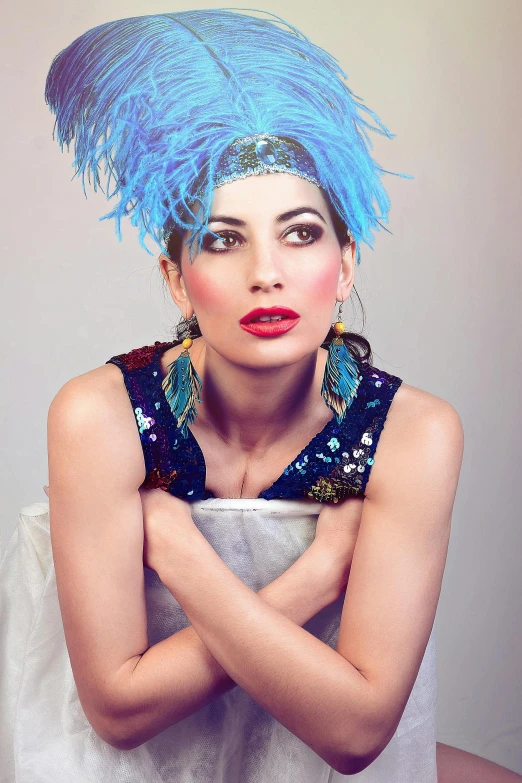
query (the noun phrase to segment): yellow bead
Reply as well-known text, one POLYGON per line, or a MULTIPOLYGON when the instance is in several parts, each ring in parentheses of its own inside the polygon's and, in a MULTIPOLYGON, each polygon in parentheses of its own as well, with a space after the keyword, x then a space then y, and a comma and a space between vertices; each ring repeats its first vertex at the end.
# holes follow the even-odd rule
POLYGON ((185 338, 182 343, 182 347, 185 349, 189 349, 191 347, 192 343, 193 342, 191 338, 185 338))
POLYGON ((345 332, 345 326, 343 322, 338 322, 334 324, 333 328, 336 335, 339 335, 345 332))

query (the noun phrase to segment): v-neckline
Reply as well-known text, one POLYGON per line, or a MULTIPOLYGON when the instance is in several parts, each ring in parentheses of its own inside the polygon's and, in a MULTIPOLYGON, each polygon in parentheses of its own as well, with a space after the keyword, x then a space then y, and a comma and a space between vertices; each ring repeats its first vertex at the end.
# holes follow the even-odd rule
MULTIPOLYGON (((332 416, 319 432, 315 434, 312 438, 291 461, 284 469, 280 476, 268 487, 261 492, 256 499, 260 499, 267 493, 271 492, 276 486, 287 474, 296 462, 299 462, 303 454, 314 445, 316 441, 323 441, 325 437, 329 435, 330 431, 334 426, 338 426, 335 414, 332 416)), ((202 467, 202 491, 212 497, 216 497, 211 491, 206 489, 207 467, 204 455, 200 445, 197 439, 187 425, 187 440, 189 440, 195 450, 202 467)), ((170 343, 166 346, 160 346, 153 356, 153 362, 159 389, 162 395, 161 399, 166 399, 162 384, 164 377, 160 359, 163 354, 172 347, 174 347, 174 343, 170 343)), ((179 431, 175 418, 170 409, 167 402, 168 412, 172 418, 175 428, 179 431)))

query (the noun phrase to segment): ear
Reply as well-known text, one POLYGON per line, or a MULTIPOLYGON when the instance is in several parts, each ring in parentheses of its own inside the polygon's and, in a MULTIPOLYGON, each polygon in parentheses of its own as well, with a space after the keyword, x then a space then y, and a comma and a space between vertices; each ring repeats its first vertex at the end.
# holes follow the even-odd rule
POLYGON ((342 248, 342 259, 337 292, 337 300, 345 302, 350 295, 353 286, 356 261, 356 242, 349 234, 347 240, 342 248))
POLYGON ((186 288, 184 279, 181 273, 181 268, 166 255, 162 253, 159 258, 159 264, 161 273, 167 284, 173 299, 185 319, 189 320, 194 314, 194 310, 192 307, 186 288))

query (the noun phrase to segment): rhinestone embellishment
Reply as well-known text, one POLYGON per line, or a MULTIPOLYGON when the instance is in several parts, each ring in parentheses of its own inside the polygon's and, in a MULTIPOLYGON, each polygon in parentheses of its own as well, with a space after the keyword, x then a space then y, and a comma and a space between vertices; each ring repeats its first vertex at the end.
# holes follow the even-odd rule
POLYGON ((267 165, 272 165, 276 163, 277 159, 277 153, 275 147, 269 140, 263 139, 257 142, 255 148, 258 159, 263 163, 267 165))

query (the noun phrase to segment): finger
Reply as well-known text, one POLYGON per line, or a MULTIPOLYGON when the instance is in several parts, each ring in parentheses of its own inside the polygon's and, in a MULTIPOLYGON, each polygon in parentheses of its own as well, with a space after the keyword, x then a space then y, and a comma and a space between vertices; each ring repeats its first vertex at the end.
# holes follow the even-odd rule
POLYGON ((49 487, 48 485, 44 485, 43 489, 44 489, 45 494, 49 497, 49 487))

